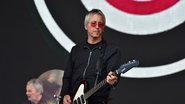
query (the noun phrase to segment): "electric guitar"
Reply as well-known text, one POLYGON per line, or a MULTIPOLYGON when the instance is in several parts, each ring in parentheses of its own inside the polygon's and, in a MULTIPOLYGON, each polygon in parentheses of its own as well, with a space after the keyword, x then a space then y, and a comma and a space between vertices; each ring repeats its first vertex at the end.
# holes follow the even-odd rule
MULTIPOLYGON (((87 92, 85 94, 84 91, 85 85, 83 84, 80 85, 73 99, 73 104, 86 104, 86 100, 93 94, 97 91, 103 86, 107 83, 106 80, 106 78, 103 80, 87 92)), ((122 73, 124 73, 131 69, 131 68, 135 67, 139 65, 139 61, 137 60, 132 60, 125 64, 122 64, 118 69, 113 72, 117 75, 118 75, 122 73)))

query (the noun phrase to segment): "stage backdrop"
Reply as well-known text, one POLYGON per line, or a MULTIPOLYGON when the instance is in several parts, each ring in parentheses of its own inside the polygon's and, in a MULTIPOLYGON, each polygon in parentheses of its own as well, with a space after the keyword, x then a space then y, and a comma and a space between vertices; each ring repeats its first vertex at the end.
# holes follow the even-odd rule
POLYGON ((185 42, 185 16, 184 12, 185 8, 185 1, 181 0, 103 0, 53 0, 19 0, 17 1, 13 0, 11 1, 2 1, 1 6, 1 20, 0 27, 1 39, 0 64, 1 70, 0 74, 1 90, 1 94, 0 102, 3 104, 20 104, 26 99, 25 88, 26 83, 29 79, 38 77, 43 73, 49 70, 56 69, 64 70, 71 48, 77 43, 83 40, 86 36, 83 23, 85 14, 93 8, 98 8, 102 10, 107 18, 107 23, 104 37, 110 42, 120 47, 122 54, 123 64, 130 60, 137 59, 140 61, 139 66, 122 75, 118 85, 112 92, 110 98, 110 104, 180 104, 184 103, 185 83, 184 84, 185 74, 185 50, 184 46, 185 42))

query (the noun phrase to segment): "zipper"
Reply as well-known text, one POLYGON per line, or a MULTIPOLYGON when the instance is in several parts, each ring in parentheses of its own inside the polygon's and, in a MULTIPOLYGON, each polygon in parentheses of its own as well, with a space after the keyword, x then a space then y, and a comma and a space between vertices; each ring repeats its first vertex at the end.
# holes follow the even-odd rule
POLYGON ((85 80, 85 77, 86 71, 89 65, 92 53, 92 51, 90 51, 87 64, 83 73, 83 80, 85 80))

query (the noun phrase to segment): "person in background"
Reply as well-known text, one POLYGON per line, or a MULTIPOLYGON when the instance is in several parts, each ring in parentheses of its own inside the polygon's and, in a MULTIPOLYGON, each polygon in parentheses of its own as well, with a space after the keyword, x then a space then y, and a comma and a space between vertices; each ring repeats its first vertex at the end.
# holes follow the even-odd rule
POLYGON ((22 104, 44 104, 44 101, 42 99, 44 90, 43 89, 43 85, 41 80, 39 79, 34 78, 30 80, 27 82, 26 88, 26 92, 27 98, 28 101, 26 101, 22 104))
POLYGON ((86 90, 87 91, 91 89, 96 86, 96 85, 105 78, 107 83, 86 100, 89 104, 107 104, 108 102, 110 92, 111 88, 117 84, 119 80, 119 75, 117 76, 112 72, 117 69, 121 64, 121 53, 119 49, 119 48, 114 46, 109 43, 104 39, 103 34, 105 28, 105 24, 106 22, 105 17, 101 10, 97 9, 93 9, 87 13, 85 17, 84 24, 85 29, 87 32, 87 38, 82 42, 75 45, 72 49, 70 53, 69 60, 64 71, 63 84, 61 94, 62 100, 60 101, 64 104, 72 104, 73 102, 73 98, 82 80, 86 80, 84 81, 88 84, 85 84, 86 90))

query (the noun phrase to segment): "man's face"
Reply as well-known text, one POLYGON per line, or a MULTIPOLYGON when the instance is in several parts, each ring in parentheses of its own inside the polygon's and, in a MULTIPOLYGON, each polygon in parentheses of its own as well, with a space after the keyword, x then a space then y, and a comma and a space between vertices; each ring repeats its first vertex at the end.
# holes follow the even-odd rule
POLYGON ((28 84, 26 87, 26 94, 29 101, 34 101, 38 99, 38 97, 41 93, 36 90, 32 84, 28 84))
POLYGON ((88 38, 93 38, 94 39, 103 37, 102 36, 102 34, 104 30, 105 25, 104 24, 103 17, 101 15, 95 14, 91 16, 90 17, 88 22, 85 26, 85 30, 86 29, 88 34, 88 38))

